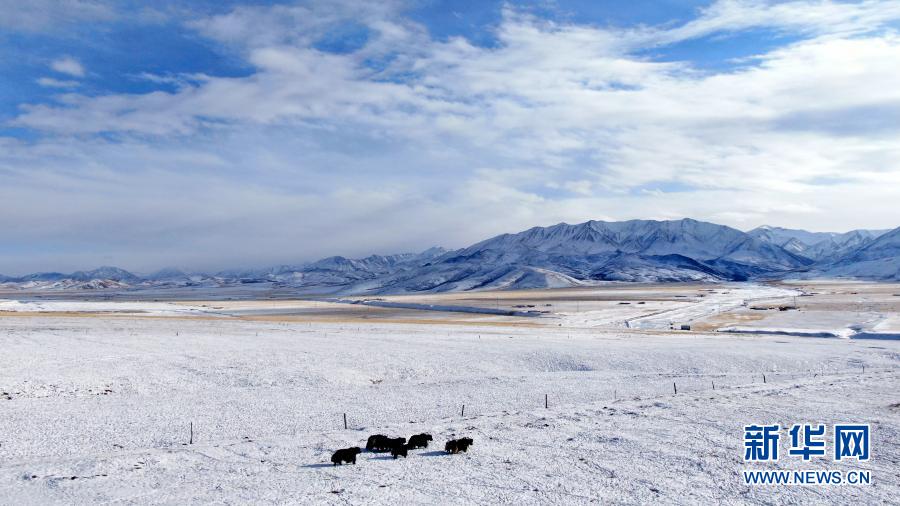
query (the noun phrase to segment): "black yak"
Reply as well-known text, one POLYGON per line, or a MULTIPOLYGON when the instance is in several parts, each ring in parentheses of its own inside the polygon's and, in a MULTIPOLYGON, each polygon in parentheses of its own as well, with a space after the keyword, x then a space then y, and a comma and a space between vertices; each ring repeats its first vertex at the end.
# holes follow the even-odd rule
POLYGON ((392 449, 398 446, 405 446, 407 442, 406 438, 400 437, 398 438, 386 438, 384 441, 384 445, 383 451, 387 451, 392 449))
POLYGON ((468 447, 473 444, 473 440, 470 438, 460 438, 462 439, 448 441, 445 445, 445 450, 449 453, 454 454, 460 452, 467 452, 468 447))
POLYGON ((433 440, 432 435, 425 433, 412 435, 409 439, 408 447, 412 449, 419 448, 428 448, 428 442, 433 440))
POLYGON ((378 434, 379 435, 373 435, 368 438, 366 446, 366 451, 380 451, 377 449, 385 447, 384 442, 389 439, 387 436, 382 435, 378 434))
POLYGON ((332 463, 336 466, 340 465, 344 462, 349 463, 356 464, 356 457, 362 450, 358 447, 352 447, 350 448, 340 449, 334 452, 331 458, 332 463))
POLYGON ((391 452, 392 458, 396 459, 400 456, 407 457, 407 453, 408 447, 406 444, 399 444, 392 447, 391 452))
POLYGON ((390 451, 394 446, 406 444, 406 438, 392 438, 381 435, 372 435, 367 442, 367 450, 374 452, 381 452, 390 451))

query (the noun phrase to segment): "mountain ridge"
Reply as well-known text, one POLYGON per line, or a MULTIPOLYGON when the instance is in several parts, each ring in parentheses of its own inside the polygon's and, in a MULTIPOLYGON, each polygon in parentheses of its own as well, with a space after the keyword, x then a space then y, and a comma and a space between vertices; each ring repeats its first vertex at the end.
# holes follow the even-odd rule
POLYGON ((53 272, 36 273, 18 277, 0 276, 0 283, 13 288, 56 289, 132 289, 178 287, 217 287, 258 283, 265 283, 311 293, 341 293, 378 294, 578 286, 610 281, 656 282, 685 281, 725 281, 836 276, 883 280, 900 279, 900 227, 889 231, 859 229, 844 233, 815 232, 766 226, 744 232, 728 226, 686 218, 678 220, 633 220, 614 222, 591 220, 576 224, 560 223, 545 227, 532 227, 521 232, 501 234, 453 251, 437 247, 420 252, 369 256, 356 259, 334 256, 298 265, 284 265, 261 269, 231 269, 211 274, 186 272, 169 267, 143 277, 111 266, 68 274, 53 272))
POLYGON ((810 232, 798 229, 790 229, 763 225, 747 232, 750 235, 756 238, 776 245, 817 262, 836 260, 857 249, 862 247, 888 232, 889 230, 856 229, 844 233, 824 232, 810 232))

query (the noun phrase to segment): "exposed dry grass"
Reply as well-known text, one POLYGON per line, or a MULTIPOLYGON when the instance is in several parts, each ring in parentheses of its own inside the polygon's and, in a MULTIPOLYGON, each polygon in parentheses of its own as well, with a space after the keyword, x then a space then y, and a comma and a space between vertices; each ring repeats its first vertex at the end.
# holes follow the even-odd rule
POLYGON ((720 313, 692 323, 692 331, 714 331, 720 328, 728 326, 740 325, 752 321, 762 320, 767 316, 765 312, 757 311, 748 312, 740 311, 734 311, 732 312, 720 313))

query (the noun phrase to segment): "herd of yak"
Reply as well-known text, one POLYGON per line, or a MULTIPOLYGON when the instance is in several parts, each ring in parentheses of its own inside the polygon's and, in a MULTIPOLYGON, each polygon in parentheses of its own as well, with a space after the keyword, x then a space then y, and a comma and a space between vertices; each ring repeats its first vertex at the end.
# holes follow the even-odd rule
MULTIPOLYGON (((400 456, 406 458, 409 449, 428 448, 428 442, 434 440, 430 434, 423 433, 411 436, 408 442, 404 437, 394 438, 378 434, 370 436, 367 441, 366 450, 370 452, 390 452, 394 459, 400 456)), ((363 451, 357 447, 336 450, 330 459, 335 466, 345 463, 356 464, 356 456, 363 451)), ((450 440, 445 445, 445 451, 451 454, 462 452, 467 452, 469 446, 473 445, 473 439, 466 437, 450 440)))

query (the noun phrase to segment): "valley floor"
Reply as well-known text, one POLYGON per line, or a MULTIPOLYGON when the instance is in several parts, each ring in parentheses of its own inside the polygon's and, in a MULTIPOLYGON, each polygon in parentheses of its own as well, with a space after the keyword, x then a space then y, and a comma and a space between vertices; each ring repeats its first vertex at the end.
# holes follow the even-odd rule
MULTIPOLYGON (((746 313, 784 318, 786 313, 749 307, 795 301, 791 290, 809 294, 811 287, 774 287, 782 292, 712 303, 697 294, 739 289, 725 286, 685 286, 669 294, 625 293, 592 297, 551 292, 471 297, 460 305, 554 305, 554 314, 526 319, 461 313, 434 313, 305 302, 187 302, 139 307, 107 305, 78 308, 76 302, 45 302, 43 307, 0 309, 0 504, 184 504, 188 503, 513 504, 647 503, 694 504, 893 503, 900 492, 900 340, 815 338, 781 335, 714 332, 712 327, 732 325, 746 313), (782 431, 782 460, 765 466, 743 462, 743 424, 839 423, 870 423, 873 459, 861 463, 787 457, 787 431, 782 431), (742 469, 869 469, 871 485, 811 486, 744 486, 742 469), (434 445, 396 461, 383 454, 361 453, 356 466, 333 467, 328 460, 333 449, 364 445, 368 434, 407 436, 421 432, 434 434, 434 445), (700 331, 669 331, 666 325, 624 326, 632 318, 651 318, 675 308, 700 331), (464 435, 476 440, 467 454, 447 455, 442 450, 445 440, 464 435), (638 311, 637 301, 667 305, 638 311)), ((823 297, 797 297, 801 312, 842 310, 839 301, 863 296, 880 329, 894 328, 893 288, 840 287, 817 288, 823 297)), ((843 325, 845 315, 823 325, 843 325)))

